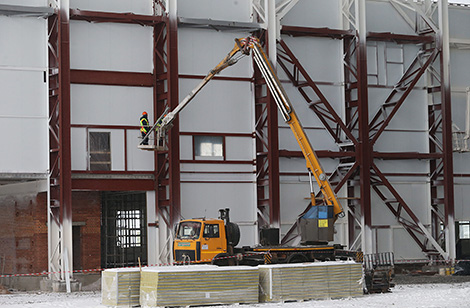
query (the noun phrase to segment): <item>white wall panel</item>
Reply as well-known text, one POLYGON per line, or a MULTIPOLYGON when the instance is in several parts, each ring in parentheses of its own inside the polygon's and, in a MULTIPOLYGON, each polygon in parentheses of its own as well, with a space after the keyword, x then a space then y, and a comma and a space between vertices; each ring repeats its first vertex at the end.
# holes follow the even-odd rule
MULTIPOLYGON (((182 217, 187 219, 197 217, 217 218, 219 209, 224 208, 230 208, 230 215, 231 221, 236 222, 254 223, 256 220, 256 212, 252 205, 255 199, 254 193, 255 189, 255 185, 250 183, 181 183, 181 205, 182 217)), ((239 246, 254 244, 254 235, 257 233, 255 225, 251 227, 243 227, 239 246)))
MULTIPOLYGON (((428 129, 427 100, 427 93, 423 90, 413 90, 405 100, 396 114, 392 119, 386 129, 411 130, 419 130, 423 131, 428 129)), ((370 107, 369 116, 370 121, 375 116, 385 102, 387 98, 391 93, 391 89, 384 89, 370 88, 368 92, 369 94, 369 105, 370 107)), ((392 101, 396 101, 401 97, 401 93, 397 93, 392 101)), ((389 113, 392 109, 390 107, 388 111, 389 113)))
POLYGON ((152 115, 153 111, 153 94, 151 88, 87 85, 71 84, 72 119, 71 120, 72 124, 90 124, 113 125, 133 125, 140 126, 139 119, 143 111, 147 111, 149 115, 149 121, 153 123, 152 115))
POLYGON ((0 153, 0 172, 16 172, 25 173, 29 172, 38 173, 43 173, 47 172, 48 164, 48 157, 47 128, 47 123, 46 119, 40 118, 27 118, 11 117, 5 118, 0 116, 0 129, 2 133, 0 136, 0 144, 2 144, 2 149, 0 153))
POLYGON ((237 182, 241 182, 245 183, 250 182, 255 183, 254 173, 252 172, 242 173, 238 173, 231 170, 224 172, 214 173, 214 170, 208 170, 205 172, 187 172, 183 171, 181 175, 181 181, 186 182, 198 182, 205 181, 225 183, 237 182))
POLYGON ((80 128, 72 127, 71 130, 71 154, 72 164, 71 166, 72 170, 87 170, 88 161, 87 156, 87 133, 86 128, 80 128))
MULTIPOLYGON (((429 152, 429 147, 426 139, 428 135, 427 131, 384 131, 380 137, 378 138, 374 148, 376 151, 389 152, 416 152, 425 153, 429 152)), ((409 117, 409 120, 413 122, 412 117, 409 117)), ((405 128, 406 126, 401 127, 405 128)), ((402 121, 402 119, 398 121, 402 121)))
MULTIPOLYGON (((470 61, 467 60, 470 56, 470 50, 466 49, 451 49, 451 82, 453 91, 451 99, 452 105, 452 122, 463 132, 466 128, 466 118, 470 108, 467 104, 467 97, 466 88, 470 87, 470 61)), ((461 167, 465 168, 466 163, 459 166, 454 165, 454 170, 462 170, 461 167)))
POLYGON ((387 229, 376 229, 374 232, 374 236, 376 239, 375 244, 377 253, 378 252, 389 252, 393 251, 392 239, 393 237, 393 229, 389 228, 385 228, 387 229))
POLYGON ((451 60, 450 64, 451 76, 451 83, 453 88, 468 87, 470 86, 470 61, 467 60, 470 55, 470 49, 451 49, 451 60))
POLYGON ((340 5, 341 1, 337 0, 318 0, 314 1, 308 0, 300 0, 282 20, 281 23, 284 25, 300 26, 315 27, 326 27, 338 29, 340 28, 341 16, 340 5))
MULTIPOLYGON (((367 31, 378 32, 387 32, 405 34, 415 34, 414 29, 411 28, 393 7, 390 3, 386 2, 370 1, 366 1, 366 10, 367 16, 366 20, 367 24, 367 31), (384 18, 384 12, 386 12, 386 18, 384 18)), ((414 19, 414 14, 410 13, 414 19)))
POLYGON ((114 171, 121 171, 125 170, 125 153, 124 155, 125 149, 124 130, 110 130, 111 136, 110 142, 111 150, 111 169, 114 171))
POLYGON ((92 0, 70 0, 70 8, 77 8, 83 10, 101 11, 123 13, 146 14, 148 15, 153 14, 152 3, 154 1, 148 0, 131 0, 133 1, 125 0, 98 0, 100 1, 92 0))
POLYGON ((455 8, 449 7, 449 29, 450 37, 453 38, 470 39, 470 34, 468 30, 470 27, 470 9, 455 8))
POLYGON ((231 21, 246 22, 250 22, 251 4, 251 0, 226 0, 222 1, 218 0, 200 0, 196 1, 192 0, 178 0, 178 14, 180 17, 193 18, 202 18, 207 19, 231 21))
POLYGON ((425 258, 425 255, 421 251, 419 247, 410 236, 407 231, 401 228, 393 228, 393 247, 394 257, 396 261, 398 260, 421 259, 425 258))
POLYGON ((29 6, 34 6, 43 7, 48 6, 48 0, 19 0, 21 1, 15 0, 2 0, 0 4, 10 5, 29 6))
MULTIPOLYGON (((283 35, 282 38, 293 53, 314 81, 340 82, 343 78, 341 69, 343 65, 342 58, 343 49, 340 41, 327 38, 295 37, 287 36, 283 35)), ((281 76, 284 74, 280 72, 279 75, 281 76)), ((277 71, 281 71, 280 67, 277 71)))
POLYGON ((456 220, 470 220, 470 186, 467 182, 467 184, 455 184, 454 189, 455 212, 455 216, 456 220))
MULTIPOLYGON (((242 38, 251 34, 244 32, 237 32, 233 31, 225 32, 220 31, 183 28, 180 28, 178 34, 179 60, 178 65, 180 74, 193 74, 206 75, 212 69, 231 51, 235 44, 235 38, 242 38)), ((252 74, 252 61, 251 57, 244 57, 236 64, 226 69, 219 74, 220 76, 243 77, 251 78, 252 74)))
MULTIPOLYGON (((464 132, 466 127, 466 119, 468 111, 467 102, 467 93, 462 90, 458 92, 453 92, 451 97, 452 109, 452 123, 458 127, 461 132, 464 132)), ((468 81, 470 87, 470 78, 468 81)))
POLYGON ((455 173, 470 173, 470 153, 466 152, 464 153, 454 153, 453 160, 455 173))
MULTIPOLYGON (((292 86, 290 83, 283 83, 283 86, 301 122, 303 127, 308 128, 314 127, 324 129, 324 126, 314 112, 309 108, 309 104, 307 102, 296 88, 292 86)), ((343 100, 341 94, 342 90, 339 86, 319 85, 318 86, 321 92, 338 115, 342 118, 343 112, 343 100)), ((304 89, 314 103, 319 100, 318 96, 309 88, 304 87, 304 89)), ((279 124, 282 126, 287 126, 279 112, 278 111, 279 124)))
MULTIPOLYGON (((280 157, 280 172, 282 173, 295 172, 300 173, 303 175, 307 175, 307 171, 305 159, 302 157, 296 157, 288 158, 280 157)), ((320 163, 325 171, 325 172, 329 173, 333 171, 336 167, 338 163, 334 160, 329 158, 321 158, 320 163)))
MULTIPOLYGON (((179 115, 181 131, 200 132, 221 132, 244 133, 251 133, 253 130, 252 123, 253 111, 253 103, 250 89, 252 85, 248 82, 231 82, 216 80, 211 81, 179 115)), ((180 98, 182 98, 194 88, 201 80, 189 79, 182 79, 179 84, 180 98)))
POLYGON ((137 138, 140 136, 140 132, 137 128, 136 130, 127 130, 127 147, 128 163, 127 167, 128 171, 150 171, 154 170, 154 151, 144 151, 137 148, 137 147, 141 140, 137 138))
POLYGON ((193 136, 181 135, 180 138, 180 159, 183 160, 192 160, 193 158, 193 136))
POLYGON ((80 21, 70 21, 70 40, 71 60, 70 65, 72 69, 87 69, 140 72, 152 72, 153 68, 153 57, 152 53, 153 39, 153 28, 136 25, 109 23, 91 23, 80 21))
POLYGON ((226 153, 226 160, 254 160, 253 139, 250 137, 225 137, 226 153))
POLYGON ((285 177, 281 177, 280 197, 280 201, 281 207, 280 211, 281 219, 284 222, 288 221, 291 222, 295 222, 295 220, 302 211, 306 208, 310 201, 310 185, 308 180, 300 182, 291 181, 287 181, 285 177))
MULTIPOLYGON (((430 198, 429 185, 425 183, 408 183, 404 182, 400 183, 392 182, 393 187, 397 191, 421 222, 425 225, 431 223, 430 218, 430 198)), ((396 219, 380 198, 372 191, 372 196, 374 200, 372 208, 372 220, 374 225, 397 225, 396 219)), ((386 190, 385 195, 391 199, 396 199, 386 190)), ((386 189, 382 189, 383 193, 386 189)))
POLYGON ((181 163, 181 171, 192 171, 196 172, 201 171, 228 172, 234 171, 237 172, 252 172, 253 168, 252 164, 230 164, 230 162, 224 162, 223 164, 217 163, 181 163))
MULTIPOLYGON (((338 148, 330 134, 326 130, 318 129, 304 129, 314 150, 337 150, 338 148)), ((295 151, 300 151, 300 147, 291 129, 286 127, 279 129, 279 149, 285 149, 295 151)), ((308 112, 312 112, 312 116, 314 116, 312 111, 308 112)))
POLYGON ((373 163, 384 173, 416 173, 425 174, 429 173, 429 166, 427 161, 407 160, 377 160, 373 163))
MULTIPOLYGON (((451 48, 450 65, 452 90, 456 91, 452 93, 452 121, 463 131, 466 126, 466 120, 467 108, 465 88, 470 86, 470 65, 468 60, 470 56, 470 51, 467 49, 461 49, 451 48)), ((470 220, 470 208, 469 204, 470 196, 470 184, 467 177, 456 177, 454 180, 454 190, 455 216, 456 220, 470 220)), ((470 35, 468 31, 470 24, 470 10, 466 9, 449 9, 450 35, 451 39, 462 39, 466 40, 470 39, 470 35)), ((453 159, 454 173, 461 174, 468 174, 470 171, 470 153, 454 153, 453 159)))
POLYGON ((2 98, 0 105, 0 128, 2 132, 0 139, 2 150, 0 154, 0 172, 41 173, 46 173, 48 168, 48 121, 46 100, 47 96, 47 85, 44 79, 44 73, 46 69, 46 22, 41 19, 34 19, 7 17, 0 17, 0 71, 0 91, 2 98))
POLYGON ((46 99, 47 93, 46 84, 44 81, 44 71, 31 71, 1 70, 0 68, 0 90, 2 101, 0 105, 0 116, 8 116, 29 117, 47 119, 46 99))
POLYGON ((47 43, 46 28, 47 22, 43 19, 8 17, 0 16, 0 43, 2 47, 0 49, 0 67, 5 66, 21 67, 24 69, 31 69, 31 68, 44 70, 47 65, 46 61, 47 43))

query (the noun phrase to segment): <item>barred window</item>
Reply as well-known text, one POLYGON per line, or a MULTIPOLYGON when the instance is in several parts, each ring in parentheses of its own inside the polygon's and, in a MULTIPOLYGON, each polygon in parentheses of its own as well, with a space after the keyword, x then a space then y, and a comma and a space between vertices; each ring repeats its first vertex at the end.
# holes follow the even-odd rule
POLYGON ((117 245, 122 248, 137 247, 141 247, 141 215, 140 210, 128 210, 126 211, 117 211, 116 221, 117 245))
POLYGON ((94 171, 111 171, 111 161, 110 138, 110 132, 89 132, 89 170, 94 171))

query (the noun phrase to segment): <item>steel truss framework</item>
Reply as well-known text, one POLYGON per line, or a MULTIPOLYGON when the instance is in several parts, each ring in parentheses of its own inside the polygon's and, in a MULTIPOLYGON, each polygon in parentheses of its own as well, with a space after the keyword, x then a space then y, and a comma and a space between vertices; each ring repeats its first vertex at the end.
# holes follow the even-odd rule
MULTIPOLYGON (((437 5, 427 1, 417 3, 390 0, 391 4, 416 31, 416 35, 396 35, 388 33, 371 33, 367 36, 360 23, 365 23, 365 16, 360 16, 360 7, 365 5, 365 0, 343 0, 343 16, 348 26, 343 29, 284 27, 281 33, 296 36, 328 37, 341 40, 344 47, 344 74, 345 116, 341 117, 284 41, 279 41, 277 53, 278 64, 308 103, 311 109, 337 143, 340 151, 336 152, 324 151, 319 156, 339 159, 339 164, 329 178, 337 191, 346 186, 348 201, 349 249, 361 248, 366 251, 371 248, 364 244, 365 230, 374 228, 371 219, 371 192, 375 192, 425 254, 431 258, 448 258, 454 255, 450 239, 453 235, 452 156, 450 108, 450 92, 446 67, 449 55, 445 53, 445 42, 442 38, 447 26, 445 5, 439 4, 438 25, 432 17, 437 5), (374 145, 418 82, 425 74, 430 81, 426 88, 431 98, 427 112, 429 120, 429 153, 381 153, 374 151, 374 145), (369 123, 367 71, 367 42, 386 41, 420 45, 420 50, 413 62, 393 89, 377 114, 369 123), (432 226, 424 226, 384 173, 373 162, 377 159, 427 159, 430 163, 432 210, 432 226), (441 248, 443 237, 441 225, 445 227, 447 248, 441 248)), ((137 24, 154 27, 154 74, 74 70, 70 71, 69 46, 69 14, 62 9, 49 18, 49 102, 51 203, 50 218, 61 232, 64 220, 71 220, 71 192, 74 187, 71 178, 70 155, 70 82, 83 83, 154 87, 154 118, 168 106, 173 109, 178 103, 177 17, 168 15, 167 1, 155 1, 155 16, 70 10, 70 19, 94 22, 108 22, 137 24)), ((279 179, 279 156, 299 156, 299 153, 278 150, 277 112, 265 90, 259 74, 254 72, 255 94, 258 205, 259 223, 278 227, 280 222, 279 179)), ((168 151, 155 153, 154 179, 145 182, 156 191, 156 208, 160 218, 160 231, 165 229, 170 239, 173 226, 180 216, 180 192, 179 129, 176 121, 170 134, 168 151)), ((80 188, 127 190, 124 182, 116 180, 116 186, 106 184, 102 188, 91 180, 80 181, 80 188)), ((283 1, 276 11, 277 17, 282 17, 298 1, 283 1)), ((161 248, 160 261, 168 261, 171 256, 170 240, 161 248)), ((264 23, 266 19, 259 1, 254 1, 254 9, 264 23)), ((293 226, 282 241, 288 242, 295 238, 296 226, 293 226)), ((61 266, 61 257, 49 262, 61 266)))
MULTIPOLYGON (((65 253, 70 261, 72 257, 71 221, 72 217, 71 206, 73 188, 82 189, 127 191, 131 186, 133 190, 155 190, 157 212, 163 223, 162 228, 172 230, 172 226, 178 220, 180 209, 179 166, 179 130, 176 122, 169 139, 169 151, 155 153, 155 168, 153 180, 131 179, 124 181, 120 178, 97 181, 92 178, 72 181, 70 143, 70 83, 126 86, 137 86, 152 87, 154 91, 154 117, 168 105, 172 108, 178 104, 177 47, 177 20, 170 21, 161 1, 154 2, 154 16, 119 13, 112 13, 92 11, 69 10, 67 0, 56 4, 56 12, 48 17, 49 33, 48 37, 49 55, 49 90, 50 174, 49 245, 50 272, 61 273, 51 279, 62 280, 72 277, 71 273, 65 274, 64 259, 65 253), (154 70, 152 74, 110 71, 70 70, 69 41, 69 19, 94 22, 126 23, 154 27, 154 70)), ((167 247, 166 259, 171 250, 167 247)))
MULTIPOLYGON (((358 35, 350 30, 320 29, 292 27, 283 27, 282 33, 295 36, 329 37, 343 40, 344 52, 345 107, 346 113, 344 123, 284 41, 279 41, 278 62, 292 83, 296 87, 340 148, 341 158, 336 170, 331 174, 331 182, 336 184, 335 192, 347 183, 348 205, 349 245, 351 249, 361 248, 366 251, 371 248, 364 244, 364 229, 371 229, 375 227, 371 220, 371 192, 374 191, 427 257, 431 259, 446 259, 455 257, 455 245, 453 245, 453 190, 450 103, 450 87, 446 85, 449 78, 447 69, 448 57, 446 53, 447 11, 447 3, 440 3, 439 7, 429 1, 408 4, 401 1, 389 1, 416 31, 416 35, 399 35, 387 33, 369 33, 365 36, 365 28, 360 29, 360 17, 361 5, 365 6, 365 0, 360 1, 343 1, 344 17, 358 35), (429 121, 429 153, 406 152, 398 153, 382 153, 374 151, 374 145, 421 78, 427 74, 428 84, 426 88, 431 98, 427 112, 429 121), (414 44, 420 47, 418 53, 401 78, 392 88, 388 96, 370 122, 368 120, 367 85, 367 42, 394 42, 398 44, 414 44), (410 205, 406 202, 385 174, 373 162, 378 159, 425 159, 430 161, 431 203, 432 224, 424 227, 410 205), (438 24, 432 19, 433 13, 438 9, 438 24), (416 20, 412 20, 407 9, 416 14, 416 20), (353 7, 357 14, 350 13, 353 7)), ((282 240, 286 243, 293 241, 297 228, 295 224, 282 240)), ((393 174, 398 176, 406 174, 393 174)))

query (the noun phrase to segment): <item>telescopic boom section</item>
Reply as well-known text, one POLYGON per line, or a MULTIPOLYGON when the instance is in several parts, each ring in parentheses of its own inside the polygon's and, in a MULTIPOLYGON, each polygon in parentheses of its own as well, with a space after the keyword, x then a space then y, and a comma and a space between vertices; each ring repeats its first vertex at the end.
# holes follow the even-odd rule
POLYGON ((233 48, 221 62, 209 72, 201 82, 184 98, 174 110, 166 114, 162 115, 161 119, 161 123, 157 122, 154 128, 158 125, 157 130, 158 139, 164 138, 168 130, 172 127, 172 123, 175 119, 178 114, 183 110, 201 90, 213 77, 226 68, 233 65, 238 62, 239 59, 244 56, 245 51, 242 51, 241 46, 236 44, 233 48), (236 57, 235 57, 240 51, 242 54, 236 57))
MULTIPOLYGON (((275 71, 266 54, 262 48, 257 38, 251 38, 250 43, 255 61, 266 81, 268 87, 285 121, 290 127, 300 147, 306 161, 307 168, 311 174, 313 174, 319 186, 326 204, 333 206, 335 217, 344 216, 343 210, 320 164, 318 157, 313 149, 285 91, 280 82, 275 71)), ((312 190, 311 195, 312 205, 315 205, 315 195, 312 190)))
MULTIPOLYGON (((214 76, 226 68, 238 62, 241 57, 249 54, 252 49, 255 62, 259 68, 276 103, 285 121, 290 127, 297 141, 306 160, 307 169, 313 174, 319 186, 326 204, 333 206, 335 218, 344 216, 343 210, 326 176, 312 147, 285 91, 280 82, 274 69, 262 47, 258 39, 254 37, 239 39, 235 39, 236 44, 226 57, 213 69, 209 73, 197 87, 192 90, 174 110, 161 117, 161 126, 157 127, 158 139, 164 138, 172 123, 177 115, 214 76)), ((312 190, 311 197, 312 205, 316 205, 315 199, 315 195, 312 190)))

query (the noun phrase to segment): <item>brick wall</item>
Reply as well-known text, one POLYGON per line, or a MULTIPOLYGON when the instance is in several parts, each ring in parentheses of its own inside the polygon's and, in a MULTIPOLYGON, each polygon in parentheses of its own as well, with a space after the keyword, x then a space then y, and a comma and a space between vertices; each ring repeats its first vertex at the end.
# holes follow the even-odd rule
POLYGON ((26 273, 31 273, 47 271, 47 214, 45 193, 44 196, 33 194, 26 194, 19 196, 4 196, 0 197, 0 207, 2 212, 0 216, 0 271, 5 274, 26 273))
POLYGON ((100 268, 101 264, 101 197, 100 192, 73 192, 72 197, 72 219, 75 224, 80 223, 81 245, 81 263, 83 269, 89 269, 100 268))
MULTIPOLYGON (((39 273, 48 270, 47 207, 47 194, 45 193, 8 196, 0 196, 0 273, 7 274, 39 273)), ((80 226, 81 243, 80 244, 82 269, 88 269, 99 268, 101 264, 101 232, 100 228, 101 210, 101 198, 99 192, 72 192, 72 217, 74 224, 80 226)))

